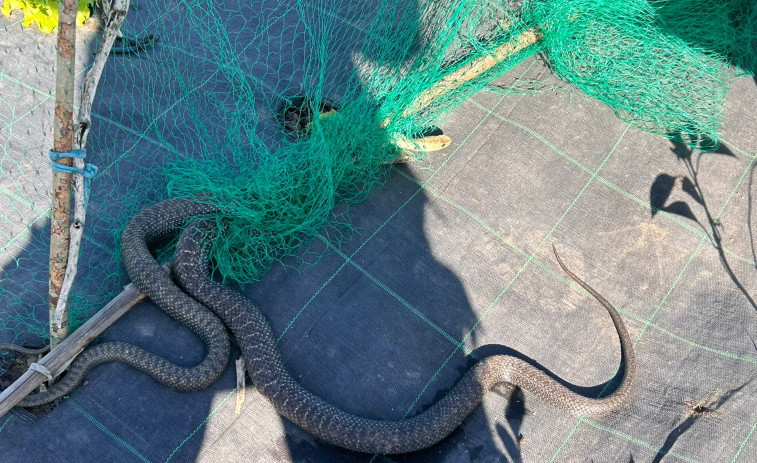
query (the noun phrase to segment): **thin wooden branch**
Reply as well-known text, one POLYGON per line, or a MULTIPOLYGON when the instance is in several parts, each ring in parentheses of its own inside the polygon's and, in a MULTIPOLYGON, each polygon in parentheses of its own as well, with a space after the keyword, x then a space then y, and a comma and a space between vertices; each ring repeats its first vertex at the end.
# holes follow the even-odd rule
POLYGON ((433 135, 420 138, 410 139, 404 136, 401 136, 394 140, 394 144, 399 148, 403 150, 421 152, 428 152, 437 151, 445 148, 451 144, 451 138, 445 135, 433 135))
POLYGON ((77 145, 81 148, 85 147, 91 124, 91 110, 99 82, 112 47, 120 33, 120 29, 128 11, 130 0, 112 0, 111 4, 103 1, 103 10, 105 35, 99 47, 91 68, 86 77, 82 93, 82 108, 80 113, 77 145))
MULTIPOLYGON (((124 290, 73 333, 61 342, 37 363, 47 369, 54 376, 58 376, 83 349, 88 344, 123 315, 132 307, 146 297, 132 284, 128 284, 124 290)), ((20 401, 46 380, 46 376, 35 370, 28 370, 11 385, 0 394, 0 418, 20 401)), ((169 267, 165 264, 164 269, 169 272, 169 267)))
MULTIPOLYGON (((513 40, 500 46, 491 53, 474 60, 449 74, 423 92, 404 110, 400 116, 402 118, 417 112, 428 106, 434 100, 460 87, 508 58, 541 40, 543 36, 542 32, 535 28, 531 28, 524 31, 513 40)), ((391 121, 391 116, 382 122, 382 127, 386 127, 391 121)))
POLYGON ((489 70, 507 58, 539 41, 543 36, 541 32, 532 28, 521 33, 515 40, 502 45, 496 49, 492 54, 484 56, 471 62, 450 74, 419 95, 413 103, 402 113, 401 117, 405 117, 426 107, 435 99, 459 87, 483 73, 489 70))
MULTIPOLYGON (((81 97, 82 101, 77 132, 77 146, 84 149, 91 124, 91 109, 105 64, 128 10, 130 0, 113 0, 112 5, 104 1, 105 31, 105 37, 101 43, 92 66, 87 74, 81 97)), ((67 266, 54 313, 51 314, 51 325, 60 326, 67 323, 68 298, 77 273, 81 241, 86 220, 85 179, 83 175, 78 174, 73 177, 74 201, 74 219, 70 227, 70 239, 67 266)), ((84 159, 74 157, 73 166, 81 171, 85 170, 86 166, 84 159)))
MULTIPOLYGON (((70 152, 73 147, 74 128, 73 109, 75 62, 76 17, 78 8, 78 0, 62 0, 59 6, 59 16, 57 46, 56 77, 56 101, 54 121, 54 150, 58 152, 70 152)), ((53 347, 68 335, 68 316, 61 318, 61 323, 53 323, 68 260, 71 189, 71 174, 60 172, 54 170, 52 184, 52 203, 49 276, 50 343, 53 347)), ((60 163, 71 167, 71 158, 63 158, 60 163)))

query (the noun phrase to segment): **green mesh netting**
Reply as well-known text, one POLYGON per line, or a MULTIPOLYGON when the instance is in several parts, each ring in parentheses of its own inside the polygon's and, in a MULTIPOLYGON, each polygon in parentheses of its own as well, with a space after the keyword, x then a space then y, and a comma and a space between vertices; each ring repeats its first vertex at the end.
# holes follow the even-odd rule
MULTIPOLYGON (((221 235, 212 249, 215 264, 222 277, 246 283, 258 279, 277 259, 297 254, 302 261, 314 262, 323 250, 301 251, 319 233, 336 247, 350 236, 349 204, 364 198, 387 175, 385 164, 402 155, 396 143, 422 136, 443 125, 445 115, 526 58, 541 52, 559 78, 611 106, 620 117, 636 127, 706 150, 715 149, 727 83, 735 73, 754 73, 757 14, 753 1, 685 0, 651 1, 640 0, 412 1, 384 0, 369 2, 319 0, 283 1, 142 3, 129 14, 123 33, 133 38, 153 33, 160 38, 155 47, 134 55, 112 56, 100 87, 88 149, 101 169, 93 189, 80 274, 71 303, 74 316, 85 319, 119 291, 124 280, 117 251, 117 237, 130 217, 148 204, 170 196, 191 196, 219 204, 223 211, 215 216, 221 235)), ((52 138, 50 125, 17 123, 23 114, 48 111, 54 85, 52 36, 22 27, 23 15, 16 11, 4 22, 3 43, 30 50, 24 60, 4 60, 0 83, 5 139, 2 154, 2 198, 9 213, 2 218, 4 273, 0 297, 9 314, 4 319, 6 331, 44 335, 46 314, 46 244, 43 233, 48 200, 49 170, 30 166, 30 158, 43 167, 52 138)))
POLYGON ((696 49, 736 67, 741 72, 752 76, 757 70, 757 2, 750 0, 724 0, 720 1, 702 0, 660 0, 651 2, 662 31, 681 38, 696 49))
MULTIPOLYGON (((380 164, 397 156, 391 141, 402 135, 411 138, 439 120, 445 113, 524 58, 543 50, 557 76, 613 107, 620 118, 644 130, 665 135, 701 150, 716 149, 719 120, 730 75, 718 53, 708 52, 667 31, 654 6, 646 1, 574 0, 495 4, 487 1, 419 2, 416 9, 400 8, 398 3, 386 2, 377 7, 363 34, 346 35, 330 2, 295 6, 289 11, 301 25, 302 61, 296 92, 311 98, 310 107, 317 108, 325 98, 338 98, 340 108, 335 117, 314 120, 306 136, 273 145, 256 133, 259 120, 256 112, 229 110, 220 124, 231 129, 221 151, 212 146, 197 159, 176 163, 169 172, 171 194, 181 196, 207 195, 224 209, 218 218, 222 236, 213 250, 221 275, 246 282, 258 278, 274 258, 291 253, 323 228, 336 202, 358 199, 381 178, 380 164), (477 64, 484 56, 498 56, 498 51, 533 31, 543 38, 415 111, 431 87, 449 75, 477 64), (352 70, 342 73, 336 58, 349 48, 352 70)), ((235 45, 220 26, 212 37, 201 33, 220 23, 219 14, 213 5, 187 9, 194 33, 208 38, 204 43, 219 65, 231 64, 222 71, 241 93, 235 107, 254 108, 261 89, 254 70, 235 51, 235 45)), ((280 37, 262 34, 262 50, 280 37)), ((270 110, 278 110, 271 101, 263 102, 270 110)))
POLYGON ((701 50, 687 45, 683 39, 667 33, 660 28, 654 8, 646 1, 581 0, 568 2, 541 2, 532 4, 532 14, 545 32, 545 49, 556 74, 588 94, 610 105, 619 117, 637 127, 657 134, 673 136, 698 149, 713 149, 717 147, 719 119, 727 87, 726 70, 717 58, 704 55, 701 50))
MULTIPOLYGON (((437 98, 427 106, 413 107, 416 98, 447 74, 514 40, 525 28, 510 10, 495 8, 485 1, 449 2, 421 2, 416 10, 391 1, 376 7, 371 16, 361 18, 363 11, 356 9, 351 20, 365 22, 366 30, 360 32, 343 28, 335 3, 325 2, 292 6, 292 10, 271 10, 272 14, 283 14, 289 24, 299 24, 292 39, 299 63, 285 61, 293 57, 288 54, 267 59, 266 68, 277 74, 274 93, 265 88, 266 79, 255 71, 261 51, 280 45, 281 36, 262 34, 260 44, 236 44, 225 28, 207 26, 220 23, 221 12, 213 5, 187 6, 186 15, 193 35, 201 37, 206 51, 226 81, 232 84, 233 105, 229 107, 220 100, 207 111, 212 111, 214 128, 202 127, 203 132, 224 128, 220 138, 208 144, 198 157, 174 162, 168 171, 170 195, 177 196, 204 196, 224 209, 218 216, 222 236, 212 250, 221 275, 245 282, 257 279, 273 261, 310 241, 328 223, 341 237, 349 223, 330 215, 336 204, 359 200, 384 177, 384 165, 400 155, 393 141, 402 136, 412 138, 438 122, 444 113, 534 51, 527 50, 502 61, 487 72, 437 98), (320 108, 324 103, 338 107, 333 117, 307 117, 309 126, 287 131, 287 108, 320 108), (261 130, 264 114, 280 122, 271 133, 261 130), (504 20, 513 26, 505 30, 501 25, 504 20), (265 113, 247 109, 265 107, 265 113)), ((197 93, 190 96, 199 105, 207 107, 206 94, 197 93)), ((187 84, 187 88, 196 88, 197 82, 187 84)))

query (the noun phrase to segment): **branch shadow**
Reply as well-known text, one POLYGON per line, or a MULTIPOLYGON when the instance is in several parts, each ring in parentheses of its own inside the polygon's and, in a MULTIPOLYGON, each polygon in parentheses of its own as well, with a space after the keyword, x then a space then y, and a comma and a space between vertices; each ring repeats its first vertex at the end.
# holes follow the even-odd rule
POLYGON ((755 269, 757 269, 757 254, 756 245, 753 227, 753 219, 752 221, 754 200, 753 195, 753 189, 755 173, 757 169, 757 158, 752 160, 749 172, 747 186, 747 229, 749 237, 752 259, 755 264, 755 269))
MULTIPOLYGON (((688 176, 673 176, 663 173, 655 179, 650 188, 650 196, 651 214, 653 218, 658 212, 663 211, 689 219, 697 223, 707 235, 712 245, 717 251, 721 265, 735 285, 753 309, 757 312, 757 304, 732 269, 726 255, 720 230, 722 226, 719 220, 712 212, 709 206, 699 179, 700 171, 700 161, 704 155, 721 155, 731 157, 737 157, 728 147, 721 143, 714 151, 707 153, 693 150, 682 142, 675 141, 677 135, 669 134, 673 144, 671 151, 679 161, 683 163, 687 171, 688 176), (700 222, 687 201, 675 201, 668 204, 669 197, 676 188, 680 188, 692 200, 701 207, 705 214, 705 223, 700 222)), ((751 216, 751 205, 747 214, 751 216)), ((754 163, 750 172, 754 172, 754 163)), ((752 238, 752 250, 755 242, 752 238)), ((749 228, 751 238, 751 224, 749 228)))

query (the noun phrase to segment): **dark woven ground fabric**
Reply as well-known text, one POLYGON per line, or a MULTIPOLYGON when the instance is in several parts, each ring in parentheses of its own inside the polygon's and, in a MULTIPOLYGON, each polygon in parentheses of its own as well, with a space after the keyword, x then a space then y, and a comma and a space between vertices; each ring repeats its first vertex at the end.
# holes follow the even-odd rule
MULTIPOLYGON (((627 126, 609 108, 554 78, 537 58, 512 70, 500 83, 516 77, 544 83, 537 94, 478 93, 439 125, 453 145, 418 162, 390 168, 390 181, 352 209, 353 238, 337 251, 324 237, 310 246, 328 254, 311 267, 289 258, 244 291, 269 319, 285 364, 296 380, 341 409, 370 418, 395 420, 418 413, 446 392, 479 355, 511 349, 533 359, 556 375, 596 396, 616 371, 621 357, 612 324, 585 293, 562 274, 550 251, 554 243, 569 266, 618 308, 628 327, 638 359, 638 378, 627 408, 601 419, 582 419, 556 411, 529 395, 491 393, 450 437, 424 451, 392 456, 357 454, 326 444, 287 421, 250 385, 237 414, 234 367, 229 366, 217 382, 200 392, 176 392, 117 362, 94 369, 79 388, 44 417, 29 419, 16 413, 0 418, 0 460, 4 462, 335 462, 749 462, 757 460, 757 339, 755 214, 757 147, 757 83, 751 76, 734 80, 724 114, 723 143, 719 152, 702 154, 627 126)), ((52 91, 50 62, 55 41, 21 28, 18 18, 0 17, 0 25, 24 32, 0 33, 0 206, 5 213, 0 224, 0 342, 40 343, 36 332, 19 330, 16 318, 46 320, 49 195, 48 147, 52 145, 52 91), (10 188, 22 173, 28 177, 22 189, 10 188)), ((122 267, 118 285, 104 286, 102 276, 119 269, 120 244, 98 218, 126 209, 131 217, 156 199, 142 196, 145 187, 164 188, 156 174, 163 162, 192 145, 175 127, 187 112, 161 62, 162 47, 184 48, 185 44, 162 44, 150 53, 112 60, 98 92, 88 158, 102 168, 94 183, 82 257, 93 263, 81 271, 77 284, 83 298, 116 292, 128 281, 122 267), (140 106, 145 94, 166 111, 148 121, 140 106), (165 92, 155 93, 148 76, 167 83, 165 92)), ((101 341, 133 342, 182 366, 199 364, 205 353, 203 343, 148 301, 135 307, 103 335, 101 341)), ((181 23, 180 9, 144 3, 127 18, 127 32, 150 31, 152 21, 181 23)), ((241 353, 232 345, 232 359, 241 353)))
MULTIPOLYGON (((509 391, 519 386, 557 409, 583 417, 596 418, 616 411, 625 405, 632 391, 636 373, 636 361, 630 338, 619 314, 601 295, 565 268, 570 277, 595 297, 609 313, 618 332, 622 353, 621 382, 615 391, 601 398, 585 396, 575 392, 547 372, 516 356, 504 354, 482 357, 455 383, 454 387, 427 409, 414 416, 395 421, 370 419, 341 410, 308 390, 288 372, 276 344, 276 338, 265 315, 241 293, 213 280, 210 270, 208 233, 213 223, 196 221, 189 225, 182 233, 177 244, 174 260, 177 280, 187 293, 211 309, 222 318, 240 345, 251 380, 257 391, 269 399, 279 413, 299 426, 328 443, 351 450, 368 453, 392 454, 413 452, 430 447, 449 435, 481 402, 485 393, 497 386, 509 391)), ((146 211, 158 218, 162 212, 169 218, 183 211, 193 211, 193 204, 185 200, 168 200, 149 207, 146 211)))

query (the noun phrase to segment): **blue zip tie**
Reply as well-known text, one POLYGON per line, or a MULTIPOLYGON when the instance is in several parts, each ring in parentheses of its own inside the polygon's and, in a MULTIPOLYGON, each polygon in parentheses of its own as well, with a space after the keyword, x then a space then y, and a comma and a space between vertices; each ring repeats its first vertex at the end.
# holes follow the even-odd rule
POLYGON ((69 152, 58 152, 51 150, 49 152, 49 156, 51 160, 50 166, 52 170, 63 173, 78 174, 82 175, 84 179, 84 206, 86 210, 90 194, 90 186, 91 182, 98 170, 97 166, 87 163, 84 169, 79 169, 75 167, 63 165, 56 161, 66 157, 83 159, 86 158, 86 151, 83 149, 76 149, 69 152))

